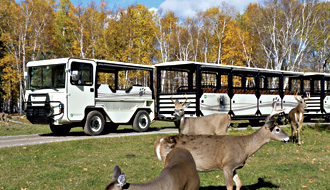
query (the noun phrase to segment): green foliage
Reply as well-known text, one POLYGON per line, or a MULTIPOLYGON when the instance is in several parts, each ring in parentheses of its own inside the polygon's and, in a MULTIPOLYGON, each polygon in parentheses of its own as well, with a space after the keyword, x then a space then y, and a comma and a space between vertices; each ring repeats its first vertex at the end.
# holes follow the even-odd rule
POLYGON ((247 128, 248 131, 251 131, 252 130, 252 126, 250 125, 248 125, 247 128))
POLYGON ((238 130, 239 123, 233 123, 230 128, 232 129, 230 130, 238 130))

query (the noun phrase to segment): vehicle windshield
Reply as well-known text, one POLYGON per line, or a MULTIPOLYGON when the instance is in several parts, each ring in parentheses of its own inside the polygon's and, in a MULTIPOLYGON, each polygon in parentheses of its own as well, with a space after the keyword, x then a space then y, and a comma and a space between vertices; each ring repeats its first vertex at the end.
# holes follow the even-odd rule
POLYGON ((45 89, 53 89, 57 90, 57 88, 65 88, 65 64, 59 64, 57 65, 40 66, 30 67, 28 69, 28 75, 27 88, 28 90, 45 89))

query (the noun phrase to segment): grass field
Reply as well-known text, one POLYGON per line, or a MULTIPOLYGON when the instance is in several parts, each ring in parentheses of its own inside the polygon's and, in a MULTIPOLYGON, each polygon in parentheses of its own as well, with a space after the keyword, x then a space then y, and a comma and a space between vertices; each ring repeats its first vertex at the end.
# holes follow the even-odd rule
MULTIPOLYGON (((0 189, 29 189, 33 190, 38 189, 77 189, 81 190, 102 189, 111 181, 113 167, 118 164, 126 174, 129 182, 146 182, 157 177, 162 169, 162 163, 155 158, 153 151, 153 145, 156 139, 163 135, 143 135, 145 136, 124 137, 93 139, 19 147, 7 148, 0 149, 0 189)), ((300 147, 291 143, 271 142, 267 144, 247 160, 246 166, 237 171, 243 183, 243 189, 330 189, 329 179, 330 175, 330 127, 323 125, 317 125, 313 127, 305 126, 302 133, 303 145, 300 147)), ((212 172, 200 172, 201 190, 226 189, 222 170, 212 172)), ((7 135, 14 134, 20 134, 9 128, 18 127, 21 134, 23 134, 22 130, 28 130, 28 134, 33 133, 32 129, 36 126, 18 126, 10 125, 1 127, 0 133, 7 130, 7 135)), ((245 135, 254 132, 254 130, 232 130, 229 135, 245 135)), ((43 125, 37 131, 49 129, 43 125)), ((288 128, 284 128, 289 133, 288 128)))

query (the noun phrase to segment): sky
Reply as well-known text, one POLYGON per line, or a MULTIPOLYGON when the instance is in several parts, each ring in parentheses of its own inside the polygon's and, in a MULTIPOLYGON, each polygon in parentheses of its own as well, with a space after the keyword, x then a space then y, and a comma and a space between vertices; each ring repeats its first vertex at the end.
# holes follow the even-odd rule
MULTIPOLYGON (((194 16, 195 12, 200 10, 205 11, 206 9, 220 5, 223 1, 235 7, 237 11, 242 13, 249 3, 260 2, 260 0, 103 0, 108 3, 110 9, 115 9, 118 7, 125 8, 129 6, 129 5, 142 4, 146 6, 150 9, 156 10, 160 8, 164 11, 168 10, 172 10, 174 12, 179 16, 185 17, 188 16, 194 16)), ((91 1, 75 0, 70 0, 75 6, 82 2, 85 5, 91 1)), ((93 0, 98 4, 102 0, 93 0)))

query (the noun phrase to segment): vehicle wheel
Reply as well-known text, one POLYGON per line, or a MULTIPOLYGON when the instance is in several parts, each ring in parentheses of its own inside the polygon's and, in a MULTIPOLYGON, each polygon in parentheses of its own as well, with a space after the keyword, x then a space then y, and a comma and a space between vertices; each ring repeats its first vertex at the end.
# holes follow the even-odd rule
POLYGON ((85 134, 90 135, 92 136, 101 134, 103 132, 105 124, 105 121, 103 116, 100 112, 96 111, 92 111, 87 114, 86 122, 84 128, 84 130, 85 134))
POLYGON ((71 129, 71 127, 66 125, 56 125, 50 124, 50 128, 53 134, 56 135, 68 135, 71 129))
POLYGON ((141 110, 139 111, 138 111, 134 119, 133 124, 132 126, 135 131, 144 132, 148 130, 150 126, 150 120, 148 112, 144 111, 146 110, 141 110))

